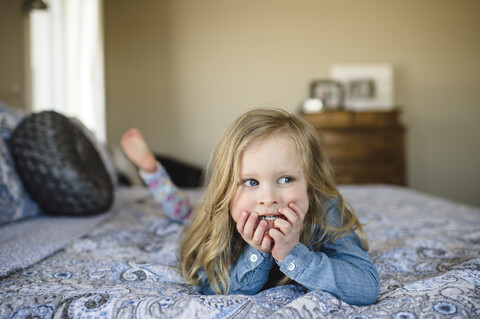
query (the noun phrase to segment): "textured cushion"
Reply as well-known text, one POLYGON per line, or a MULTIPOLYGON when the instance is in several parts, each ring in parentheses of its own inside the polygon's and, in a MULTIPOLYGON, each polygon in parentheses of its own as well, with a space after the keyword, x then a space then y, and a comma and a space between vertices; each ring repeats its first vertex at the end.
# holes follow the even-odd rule
POLYGON ((8 145, 12 130, 17 126, 21 119, 21 115, 17 112, 0 102, 0 225, 37 215, 41 213, 40 209, 36 203, 31 198, 24 188, 20 178, 17 174, 9 149, 8 145))
POLYGON ((21 178, 26 188, 32 197, 40 206, 45 213, 56 215, 79 216, 98 214, 109 209, 113 200, 113 186, 109 175, 96 149, 82 131, 67 118, 60 114, 52 111, 39 112, 25 118, 14 131, 11 138, 12 153, 21 178))
POLYGON ((105 144, 98 141, 93 133, 78 119, 72 116, 70 119, 72 123, 78 127, 82 133, 90 142, 98 153, 109 175, 111 181, 115 189, 118 184, 118 177, 108 150, 105 144))

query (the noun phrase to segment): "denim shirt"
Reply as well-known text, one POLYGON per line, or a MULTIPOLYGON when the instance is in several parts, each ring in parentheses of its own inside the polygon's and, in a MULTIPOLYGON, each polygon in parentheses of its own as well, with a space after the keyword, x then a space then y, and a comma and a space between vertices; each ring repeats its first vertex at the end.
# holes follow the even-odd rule
MULTIPOLYGON (((362 247, 358 237, 354 232, 349 235, 325 244, 317 251, 301 243, 297 244, 286 258, 278 263, 270 254, 262 252, 252 247, 247 244, 238 260, 231 265, 229 274, 230 280, 230 288, 227 294, 244 294, 251 295, 257 293, 266 285, 270 272, 276 262, 281 272, 297 283, 310 290, 322 290, 350 304, 357 305, 367 305, 375 303, 379 289, 379 278, 376 268, 372 262, 368 253, 362 247)), ((340 210, 337 205, 339 199, 333 199, 324 203, 324 207, 331 225, 338 227, 340 223, 340 210)), ((203 294, 214 294, 206 278, 202 275, 201 289, 203 294)))

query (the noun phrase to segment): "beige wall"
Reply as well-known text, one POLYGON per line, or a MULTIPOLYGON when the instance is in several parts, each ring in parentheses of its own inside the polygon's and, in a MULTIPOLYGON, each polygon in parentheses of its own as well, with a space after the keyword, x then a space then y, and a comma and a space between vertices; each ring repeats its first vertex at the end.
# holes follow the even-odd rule
POLYGON ((356 63, 389 62, 395 66, 395 82, 396 102, 403 107, 403 119, 408 129, 408 178, 410 186, 429 193, 480 206, 480 129, 477 123, 480 119, 480 21, 480 2, 476 0, 445 1, 439 0, 384 1, 256 0, 235 1, 213 0, 130 1, 117 0, 108 2, 106 8, 108 134, 110 143, 117 143, 123 130, 132 125, 140 126, 154 149, 204 166, 221 130, 239 114, 254 106, 277 103, 295 111, 307 92, 310 80, 327 77, 329 66, 334 63, 356 63))
MULTIPOLYGON (((132 126, 140 127, 155 150, 201 165, 205 164, 221 130, 239 114, 254 106, 279 103, 295 112, 307 93, 310 80, 327 77, 329 66, 334 63, 356 63, 389 62, 395 66, 396 102, 404 108, 403 119, 408 129, 408 178, 410 187, 429 193, 480 206, 480 129, 477 123, 480 119, 480 18, 480 0, 417 0, 395 1, 373 0, 356 1, 344 0, 261 0, 228 1, 222 0, 105 0, 108 139, 111 147, 116 149, 122 132, 132 126)), ((22 26, 21 15, 17 12, 22 0, 0 0, 0 37, 2 45, 0 52, 0 99, 18 106, 25 104, 22 26), (22 93, 11 93, 11 84, 21 83, 22 93)))
POLYGON ((24 16, 21 10, 21 6, 22 0, 0 0, 0 101, 20 108, 25 108, 27 103, 26 90, 25 69, 24 64, 25 60, 24 49, 24 16))

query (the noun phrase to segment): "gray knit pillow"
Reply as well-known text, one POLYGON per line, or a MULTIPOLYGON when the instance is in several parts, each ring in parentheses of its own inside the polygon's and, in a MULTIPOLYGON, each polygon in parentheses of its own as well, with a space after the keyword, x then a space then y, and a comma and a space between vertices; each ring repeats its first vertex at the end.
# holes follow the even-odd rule
POLYGON ((109 209, 113 201, 113 188, 112 181, 96 149, 82 131, 67 118, 61 114, 51 111, 46 111, 28 116, 17 126, 11 137, 12 154, 18 169, 19 174, 28 192, 46 214, 74 216, 81 216, 99 214, 109 209))

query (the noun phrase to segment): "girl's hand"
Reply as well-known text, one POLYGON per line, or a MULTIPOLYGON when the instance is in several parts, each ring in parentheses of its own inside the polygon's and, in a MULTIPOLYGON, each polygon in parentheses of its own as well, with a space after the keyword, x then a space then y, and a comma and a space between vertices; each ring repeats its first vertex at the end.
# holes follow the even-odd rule
POLYGON ((258 213, 250 213, 244 211, 241 215, 237 222, 237 230, 245 241, 251 246, 259 250, 267 253, 271 253, 272 238, 266 232, 267 227, 268 223, 264 220, 258 221, 258 213))
POLYGON ((271 250, 272 255, 276 261, 282 261, 293 249, 298 242, 299 242, 301 230, 303 226, 304 219, 306 212, 303 212, 299 206, 293 202, 288 204, 288 207, 279 208, 279 213, 285 217, 285 219, 279 218, 274 221, 274 228, 270 229, 268 233, 274 242, 273 248, 271 250))

